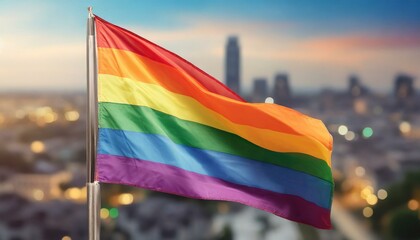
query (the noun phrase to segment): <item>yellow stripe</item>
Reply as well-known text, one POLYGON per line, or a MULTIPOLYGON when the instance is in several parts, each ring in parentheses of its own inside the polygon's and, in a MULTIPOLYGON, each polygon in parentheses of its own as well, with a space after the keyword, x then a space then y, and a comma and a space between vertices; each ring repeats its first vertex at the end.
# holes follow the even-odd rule
POLYGON ((99 74, 105 74, 128 78, 146 83, 159 85, 171 92, 194 98, 204 106, 220 114, 231 121, 237 124, 246 125, 258 128, 268 129, 273 131, 310 137, 320 142, 330 150, 332 149, 332 138, 325 126, 321 121, 310 117, 291 109, 274 104, 252 103, 239 102, 223 96, 210 92, 199 83, 194 76, 191 76, 178 65, 170 65, 156 62, 146 57, 127 51, 115 49, 106 49, 98 48, 98 68, 99 74))
POLYGON ((313 139, 308 137, 290 134, 233 123, 218 113, 211 110, 205 107, 193 98, 184 95, 173 93, 158 85, 146 83, 129 79, 103 74, 99 74, 98 88, 99 102, 108 102, 144 106, 172 115, 181 119, 195 122, 216 128, 224 131, 233 133, 244 138, 253 143, 264 148, 279 152, 291 152, 304 153, 326 161, 330 167, 331 152, 323 145, 319 142, 313 139))

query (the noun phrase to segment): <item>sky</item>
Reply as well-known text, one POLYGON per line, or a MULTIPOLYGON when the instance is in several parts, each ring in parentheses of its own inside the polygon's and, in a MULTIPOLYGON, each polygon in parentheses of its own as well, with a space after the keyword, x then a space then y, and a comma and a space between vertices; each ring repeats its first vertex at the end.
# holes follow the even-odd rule
POLYGON ((356 74, 366 86, 377 91, 390 91, 396 75, 400 73, 408 74, 418 79, 420 75, 420 1, 414 0, 307 0, 223 1, 219 0, 207 1, 184 0, 180 1, 130 1, 126 0, 112 1, 63 0, 23 1, 0 0, 0 91, 57 90, 84 90, 86 83, 86 27, 87 7, 92 6, 95 14, 115 24, 130 30, 185 58, 218 79, 224 82, 224 50, 228 35, 237 35, 240 43, 243 90, 247 91, 255 78, 266 77, 271 85, 276 73, 288 73, 292 88, 297 91, 316 90, 324 88, 344 89, 351 74, 356 74))

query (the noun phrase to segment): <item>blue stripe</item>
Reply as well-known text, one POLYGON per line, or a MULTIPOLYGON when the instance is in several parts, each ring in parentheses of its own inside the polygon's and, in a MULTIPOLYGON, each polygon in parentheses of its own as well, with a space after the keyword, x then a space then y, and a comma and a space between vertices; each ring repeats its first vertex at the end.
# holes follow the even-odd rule
MULTIPOLYGON (((114 155, 147 160, 153 162, 166 164, 180 168, 189 171, 217 178, 237 184, 263 189, 279 193, 299 196, 306 200, 314 203, 321 207, 329 209, 331 202, 331 192, 332 185, 320 179, 304 173, 293 170, 224 153, 206 150, 175 144, 169 139, 160 135, 149 134, 111 129, 99 128, 99 136, 98 153, 114 155)), ((141 168, 138 173, 141 174, 141 168)))

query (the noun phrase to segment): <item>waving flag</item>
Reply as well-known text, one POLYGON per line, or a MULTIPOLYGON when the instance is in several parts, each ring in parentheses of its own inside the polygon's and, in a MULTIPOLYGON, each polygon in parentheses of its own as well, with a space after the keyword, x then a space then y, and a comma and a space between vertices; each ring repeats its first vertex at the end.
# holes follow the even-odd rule
POLYGON ((133 33, 95 16, 98 72, 98 114, 99 130, 96 169, 96 179, 101 182, 123 184, 199 199, 224 200, 237 202, 270 212, 288 219, 312 225, 319 228, 330 228, 330 213, 333 185, 331 165, 332 138, 322 122, 290 109, 273 104, 260 104, 248 103, 214 78, 180 57, 133 33))

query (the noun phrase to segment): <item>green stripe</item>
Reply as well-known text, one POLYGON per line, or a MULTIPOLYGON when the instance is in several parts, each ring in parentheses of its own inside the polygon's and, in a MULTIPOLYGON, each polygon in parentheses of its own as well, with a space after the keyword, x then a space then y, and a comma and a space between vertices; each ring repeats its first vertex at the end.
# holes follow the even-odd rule
POLYGON ((298 153, 292 153, 274 152, 256 145, 234 134, 211 127, 197 123, 180 119, 170 115, 146 107, 123 104, 101 102, 99 105, 99 127, 144 133, 157 134, 167 137, 178 144, 231 154, 296 170, 318 177, 332 183, 332 176, 330 167, 322 160, 306 154, 298 153))

